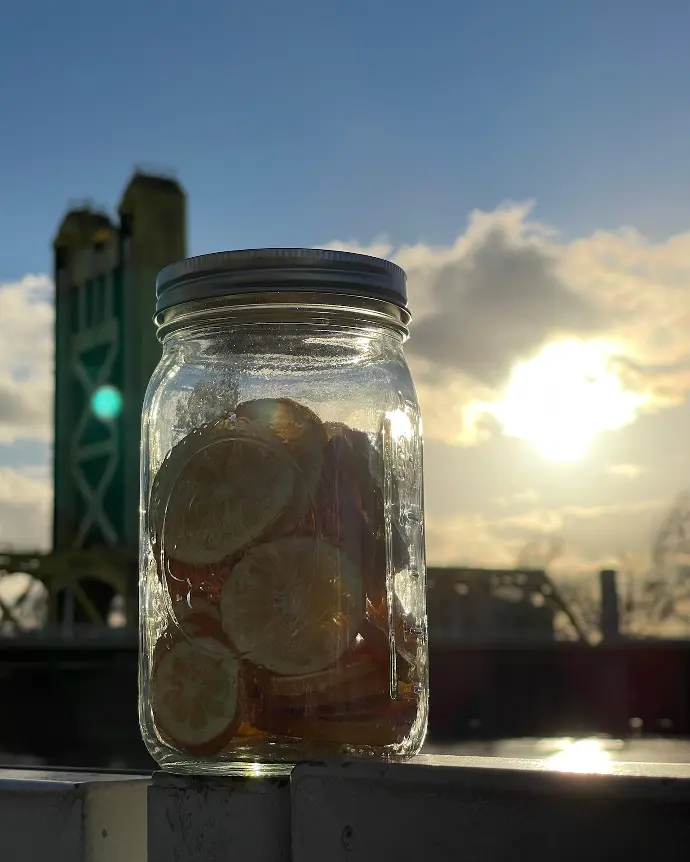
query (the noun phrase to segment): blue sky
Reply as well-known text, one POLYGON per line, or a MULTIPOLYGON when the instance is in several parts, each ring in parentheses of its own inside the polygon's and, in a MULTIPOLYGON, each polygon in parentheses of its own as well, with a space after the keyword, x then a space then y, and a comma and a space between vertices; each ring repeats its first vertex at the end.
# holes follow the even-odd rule
POLYGON ((51 512, 52 333, 50 240, 70 199, 87 199, 112 210, 135 166, 175 171, 188 193, 191 254, 241 247, 351 242, 393 257, 408 270, 413 320, 408 352, 424 412, 428 553, 430 562, 510 565, 534 535, 564 537, 563 571, 580 572, 618 563, 621 552, 644 568, 653 534, 675 497, 690 486, 686 440, 690 413, 690 53, 690 2, 678 0, 464 0, 460 3, 366 2, 150 2, 86 3, 25 0, 3 14, 0 29, 0 464, 0 543, 46 544, 51 512))
POLYGON ((141 162, 175 169, 190 195, 190 252, 197 253, 237 246, 312 244, 338 238, 367 242, 384 233, 396 242, 450 242, 464 227, 471 208, 492 209, 504 201, 536 200, 536 215, 567 235, 628 224, 655 238, 685 227, 689 171, 690 4, 681 0, 578 0, 465 0, 461 3, 351 2, 142 2, 127 0, 114 4, 26 0, 4 13, 0 37, 0 193, 0 281, 49 269, 49 239, 69 198, 91 197, 109 207, 115 203, 133 166, 141 162))

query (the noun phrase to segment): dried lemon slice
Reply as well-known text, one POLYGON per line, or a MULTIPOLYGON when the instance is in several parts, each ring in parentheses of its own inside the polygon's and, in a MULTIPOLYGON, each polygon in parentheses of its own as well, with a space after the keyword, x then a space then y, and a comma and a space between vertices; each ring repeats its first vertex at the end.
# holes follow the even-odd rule
POLYGON ((185 563, 202 565, 221 560, 254 541, 279 517, 292 497, 295 485, 295 468, 279 449, 268 440, 240 434, 229 428, 222 426, 198 435, 194 452, 187 444, 180 459, 171 458, 168 469, 177 471, 173 479, 165 478, 159 483, 155 505, 158 507, 153 519, 162 535, 165 555, 185 563))
POLYGON ((326 442, 326 432, 318 416, 308 408, 289 398, 271 399, 267 398, 244 402, 237 407, 236 418, 238 430, 263 436, 267 433, 274 435, 284 443, 298 471, 298 475, 291 504, 284 512, 277 526, 277 533, 291 528, 311 507, 321 475, 323 460, 323 448, 326 442))
POLYGON ((249 550, 236 566, 224 587, 221 599, 221 618, 225 633, 241 655, 256 665, 286 676, 317 672, 334 664, 347 649, 355 637, 364 614, 364 599, 362 579, 358 570, 338 548, 317 538, 291 537, 256 546, 249 550))
POLYGON ((153 666, 151 705, 156 726, 162 737, 174 747, 189 754, 206 755, 219 751, 231 740, 239 724, 240 663, 232 652, 215 638, 205 636, 196 638, 178 639, 173 637, 156 656, 153 666))
POLYGON ((188 595, 179 597, 172 600, 172 612, 174 616, 172 623, 179 629, 181 634, 186 637, 195 637, 207 635, 225 643, 226 639, 221 624, 219 608, 202 595, 190 590, 188 595))
POLYGON ((274 675, 268 680, 258 679, 257 684, 262 687, 260 699, 272 709, 284 708, 289 710, 311 712, 326 707, 372 700, 383 703, 389 696, 389 675, 387 661, 370 656, 362 656, 342 667, 340 661, 335 666, 319 672, 292 677, 274 675))
POLYGON ((356 496, 357 502, 369 525, 375 530, 377 525, 377 516, 374 497, 377 485, 376 452, 366 434, 341 423, 327 422, 325 428, 332 453, 336 455, 340 471, 344 473, 350 486, 356 488, 356 496))
POLYGON ((271 734, 340 746, 344 745, 374 747, 381 747, 404 744, 412 730, 417 712, 416 702, 412 700, 391 701, 384 707, 374 710, 367 709, 363 713, 306 715, 289 711, 273 711, 259 717, 261 729, 271 734))
POLYGON ((185 436, 169 451, 153 479, 150 492, 147 519, 150 537, 154 547, 159 548, 166 509, 170 493, 180 470, 193 454, 216 439, 224 439, 228 434, 227 424, 223 422, 215 422, 201 428, 196 429, 185 436))

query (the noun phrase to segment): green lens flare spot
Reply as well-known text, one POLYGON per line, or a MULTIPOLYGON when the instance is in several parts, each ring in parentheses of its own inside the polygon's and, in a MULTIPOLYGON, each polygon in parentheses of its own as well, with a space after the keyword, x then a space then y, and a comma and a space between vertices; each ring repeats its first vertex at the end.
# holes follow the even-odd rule
POLYGON ((112 421, 121 413, 122 407, 122 397, 119 391, 114 387, 109 385, 105 385, 98 388, 93 394, 91 400, 91 408, 96 417, 103 421, 112 421))

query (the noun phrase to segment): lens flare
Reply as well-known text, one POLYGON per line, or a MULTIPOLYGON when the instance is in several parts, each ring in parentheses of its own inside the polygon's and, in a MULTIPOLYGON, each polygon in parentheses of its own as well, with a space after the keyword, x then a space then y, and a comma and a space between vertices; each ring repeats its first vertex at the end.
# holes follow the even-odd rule
POLYGON ((114 387, 110 385, 105 385, 98 388, 93 394, 91 400, 91 408, 96 417, 103 421, 113 421, 121 413, 122 407, 122 397, 120 392, 114 387))

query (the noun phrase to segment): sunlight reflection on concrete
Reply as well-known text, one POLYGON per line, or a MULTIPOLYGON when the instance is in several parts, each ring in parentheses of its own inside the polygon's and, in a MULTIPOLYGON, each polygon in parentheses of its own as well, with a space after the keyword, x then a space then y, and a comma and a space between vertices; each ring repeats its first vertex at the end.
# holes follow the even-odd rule
POLYGON ((605 741, 594 738, 586 738, 574 740, 562 740, 563 747, 548 757, 546 761, 550 768, 559 771, 583 773, 596 772, 606 772, 611 770, 611 752, 607 749, 605 741))
POLYGON ((429 742, 424 747, 423 753, 432 755, 441 754, 460 756, 480 756, 538 760, 554 770, 586 772, 613 771, 613 764, 618 762, 657 763, 690 763, 690 739, 678 739, 670 737, 650 737, 618 739, 602 735, 585 737, 516 738, 497 740, 468 740, 461 743, 447 744, 429 742))

